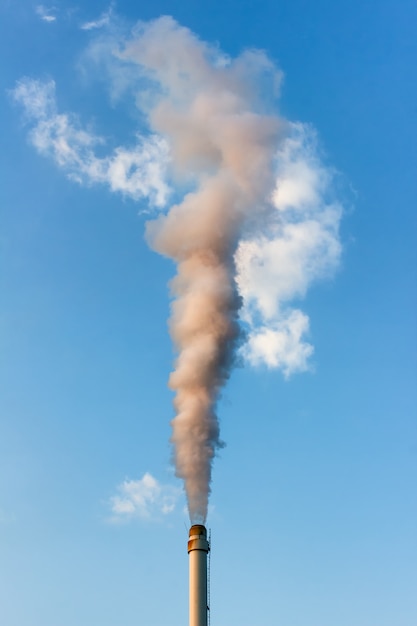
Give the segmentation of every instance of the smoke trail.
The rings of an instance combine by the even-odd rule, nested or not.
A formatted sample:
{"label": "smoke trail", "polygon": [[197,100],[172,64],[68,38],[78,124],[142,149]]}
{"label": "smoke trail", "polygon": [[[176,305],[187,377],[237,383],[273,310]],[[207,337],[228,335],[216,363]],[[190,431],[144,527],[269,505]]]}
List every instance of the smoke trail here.
{"label": "smoke trail", "polygon": [[[30,129],[29,138],[39,153],[51,157],[69,178],[82,184],[99,183],[134,199],[147,198],[150,205],[164,207],[173,187],[185,197],[165,214],[147,225],[148,244],[177,263],[178,273],[172,284],[173,302],[170,329],[179,356],[169,382],[175,393],[176,416],[172,423],[177,475],[184,479],[192,522],[205,521],[211,477],[211,463],[220,443],[216,404],[232,366],[236,348],[240,341],[238,314],[249,330],[245,347],[241,353],[248,362],[281,369],[286,377],[308,369],[313,346],[304,340],[309,328],[309,318],[290,302],[303,296],[312,283],[334,273],[341,255],[339,230],[342,208],[332,191],[333,172],[321,162],[313,129],[307,125],[285,121],[269,113],[269,102],[274,101],[281,76],[263,53],[249,50],[233,60],[201,41],[169,17],[138,25],[127,44],[122,25],[109,26],[108,35],[96,37],[88,52],[94,62],[102,63],[111,81],[114,102],[126,91],[131,95],[139,84],[136,103],[147,125],[130,146],[119,146],[106,156],[95,149],[106,141],[81,125],[76,115],[58,112],[54,82],[22,78],[10,95],[23,106]],[[172,186],[167,184],[166,173],[170,172]]]}
{"label": "smoke trail", "polygon": [[139,27],[135,37],[120,55],[136,63],[151,81],[159,85],[158,94],[148,114],[153,130],[167,138],[171,147],[173,171],[178,181],[193,187],[165,216],[147,224],[147,240],[155,250],[175,260],[178,273],[170,285],[174,298],[169,330],[179,355],[168,383],[174,391],[176,415],[172,423],[176,474],[184,480],[191,521],[205,521],[211,478],[211,464],[217,448],[221,445],[216,405],[221,389],[229,375],[239,337],[238,314],[241,302],[236,286],[234,256],[241,234],[247,222],[268,211],[274,180],[272,165],[281,124],[277,118],[266,113],[255,88],[257,82],[276,79],[275,69],[261,52],[247,52],[232,61],[221,55],[219,51],[198,40],[190,31],[178,25],[172,18],[164,17]]}

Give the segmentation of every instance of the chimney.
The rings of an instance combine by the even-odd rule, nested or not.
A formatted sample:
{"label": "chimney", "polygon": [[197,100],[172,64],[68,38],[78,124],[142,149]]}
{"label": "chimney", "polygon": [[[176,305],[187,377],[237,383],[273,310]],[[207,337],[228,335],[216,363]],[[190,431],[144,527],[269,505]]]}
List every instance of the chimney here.
{"label": "chimney", "polygon": [[207,538],[207,531],[204,525],[193,525],[189,531],[188,549],[189,559],[189,626],[208,626],[208,605],[207,582],[207,557],[210,547]]}

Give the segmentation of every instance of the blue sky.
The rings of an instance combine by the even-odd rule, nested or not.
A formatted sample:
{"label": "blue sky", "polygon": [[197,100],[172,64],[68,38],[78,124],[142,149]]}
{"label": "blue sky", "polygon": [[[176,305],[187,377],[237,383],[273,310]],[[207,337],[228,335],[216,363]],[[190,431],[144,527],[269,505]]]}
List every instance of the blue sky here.
{"label": "blue sky", "polygon": [[[168,209],[185,191],[172,176],[164,143],[142,145],[136,136],[149,137],[145,112],[155,94],[129,63],[113,58],[114,43],[126,42],[135,23],[168,15],[233,61],[245,49],[260,48],[283,74],[274,100],[268,76],[259,88],[262,111],[286,121],[286,140],[277,141],[275,163],[279,192],[274,189],[273,206],[280,212],[280,224],[303,235],[303,246],[283,247],[283,239],[246,236],[240,287],[245,298],[244,321],[249,341],[222,394],[218,410],[224,447],[215,460],[207,526],[212,527],[212,623],[218,625],[276,623],[288,626],[411,626],[417,620],[416,391],[416,88],[412,72],[416,61],[415,4],[284,1],[277,2],[158,2],[150,4],[89,2],[88,8],[68,3],[0,3],[1,92],[1,337],[0,492],[0,622],[6,626],[114,626],[184,624],[187,619],[187,516],[181,481],[175,478],[171,457],[172,392],[166,387],[174,356],[167,324],[170,303],[167,284],[176,271],[173,262],[150,249],[144,239],[145,223]],[[139,167],[136,179],[122,165],[133,160]]]}

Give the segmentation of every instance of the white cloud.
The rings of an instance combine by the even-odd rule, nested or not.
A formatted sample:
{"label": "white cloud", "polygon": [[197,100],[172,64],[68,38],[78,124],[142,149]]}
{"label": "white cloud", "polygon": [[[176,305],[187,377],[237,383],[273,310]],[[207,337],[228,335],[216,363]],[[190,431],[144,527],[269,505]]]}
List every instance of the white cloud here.
{"label": "white cloud", "polygon": [[277,182],[272,201],[276,211],[269,233],[261,233],[240,243],[236,256],[238,288],[244,299],[243,317],[249,326],[248,341],[243,350],[246,359],[253,364],[265,363],[269,367],[280,368],[287,377],[297,371],[304,371],[309,368],[308,360],[314,349],[305,339],[309,329],[309,319],[304,313],[291,307],[291,301],[304,297],[309,287],[318,280],[331,276],[339,264],[341,249],[339,237],[339,226],[342,212],[340,205],[330,200],[333,174],[319,159],[314,131],[306,125],[292,124],[290,134],[277,154]]}
{"label": "white cloud", "polygon": [[102,14],[97,20],[94,20],[83,23],[80,27],[83,30],[87,30],[87,31],[101,28],[109,24],[113,13],[113,3],[107,11]]}
{"label": "white cloud", "polygon": [[43,5],[37,5],[36,9],[35,9],[37,14],[42,20],[50,23],[56,21],[56,15],[54,15],[55,8],[54,7],[48,8]]}
{"label": "white cloud", "polygon": [[157,519],[162,515],[167,515],[173,512],[181,493],[180,489],[171,485],[164,485],[159,482],[150,473],[145,473],[141,479],[135,480],[126,480],[117,487],[117,495],[110,497],[110,506],[112,514],[110,521],[115,522],[129,521],[136,518],[147,520]]}
{"label": "white cloud", "polygon": [[137,136],[135,145],[131,147],[118,147],[108,156],[98,157],[94,149],[99,145],[104,145],[104,139],[81,127],[77,117],[71,114],[63,114],[57,112],[54,81],[44,82],[26,78],[18,82],[12,93],[14,99],[22,105],[31,128],[29,135],[30,140],[39,153],[51,157],[67,174],[69,178],[83,184],[100,183],[107,184],[111,190],[119,192],[134,199],[147,198],[156,206],[163,206],[170,190],[165,182],[165,171],[169,159],[168,146],[162,138],[156,135],[150,135],[146,137]]}
{"label": "white cloud", "polygon": [[268,325],[263,325],[253,328],[244,349],[244,356],[254,366],[264,363],[270,368],[278,368],[282,370],[286,378],[296,372],[306,371],[310,369],[308,360],[315,350],[312,345],[304,341],[303,336],[309,332],[309,318],[299,310],[292,310],[286,315],[282,315]]}

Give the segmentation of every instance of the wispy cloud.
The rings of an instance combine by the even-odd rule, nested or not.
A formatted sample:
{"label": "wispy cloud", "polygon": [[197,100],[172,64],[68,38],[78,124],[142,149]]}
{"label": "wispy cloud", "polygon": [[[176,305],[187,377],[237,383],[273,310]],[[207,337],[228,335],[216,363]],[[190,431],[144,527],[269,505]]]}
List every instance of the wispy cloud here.
{"label": "wispy cloud", "polygon": [[299,310],[292,310],[288,313],[281,315],[270,325],[265,324],[254,327],[250,333],[245,349],[245,355],[250,364],[257,365],[264,363],[269,367],[282,369],[284,376],[288,377],[295,372],[305,371],[309,369],[309,359],[313,352],[313,346],[305,342],[304,338],[309,329],[309,317]]}
{"label": "wispy cloud", "polygon": [[57,18],[55,14],[56,9],[53,7],[47,7],[43,5],[37,5],[35,11],[36,9],[36,13],[40,18],[41,19],[46,22],[52,22],[56,21]]}
{"label": "wispy cloud", "polygon": [[309,333],[309,317],[300,310],[291,306],[291,302],[304,297],[309,287],[318,280],[331,276],[338,266],[341,254],[339,228],[342,212],[341,206],[331,198],[334,173],[319,159],[315,132],[308,126],[299,123],[290,125],[291,132],[277,154],[277,180],[273,201],[276,213],[268,232],[242,241],[236,255],[239,289],[244,299],[243,317],[249,327],[248,340],[243,349],[245,357],[253,364],[265,363],[268,367],[281,369],[286,377],[296,372],[309,369],[309,359],[313,353],[313,346],[306,341]]}
{"label": "wispy cloud", "polygon": [[88,31],[101,28],[109,24],[113,13],[114,4],[111,4],[108,10],[101,14],[101,15],[98,19],[86,22],[81,24],[80,29]]}
{"label": "wispy cloud", "polygon": [[175,508],[181,493],[180,489],[171,485],[164,485],[159,482],[149,473],[145,473],[141,479],[135,480],[124,480],[117,488],[117,494],[111,497],[109,502],[112,515],[110,519],[111,522],[127,522],[135,519],[150,520],[154,520],[173,512]]}
{"label": "wispy cloud", "polygon": [[146,198],[158,207],[165,204],[169,189],[165,181],[165,169],[169,159],[167,143],[157,135],[151,135],[145,138],[137,135],[136,144],[131,147],[118,147],[108,156],[98,157],[95,151],[97,146],[102,146],[106,143],[103,138],[81,127],[79,120],[74,114],[60,114],[57,110],[54,80],[46,82],[25,78],[18,82],[12,94],[15,100],[23,106],[27,120],[31,127],[29,139],[39,153],[50,157],[64,170],[69,178],[83,184],[98,183],[106,184],[113,190],[135,199]]}

